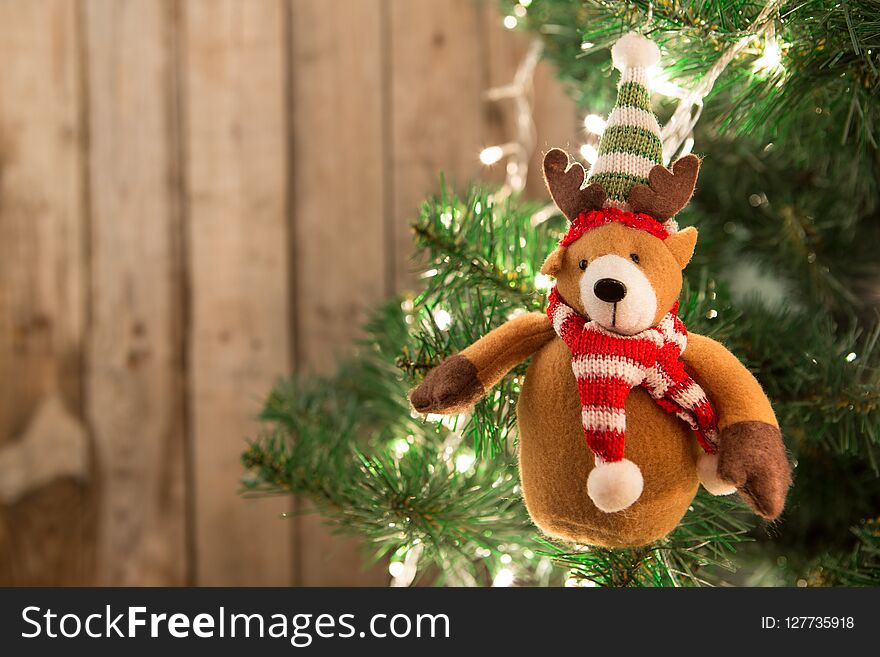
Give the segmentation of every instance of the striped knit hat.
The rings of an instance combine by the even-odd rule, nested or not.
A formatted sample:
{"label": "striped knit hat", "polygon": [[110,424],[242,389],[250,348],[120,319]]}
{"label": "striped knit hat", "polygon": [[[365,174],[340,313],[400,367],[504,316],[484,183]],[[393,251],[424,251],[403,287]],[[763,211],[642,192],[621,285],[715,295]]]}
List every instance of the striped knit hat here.
{"label": "striped knit hat", "polygon": [[658,121],[652,111],[648,83],[648,69],[658,63],[660,56],[658,46],[648,39],[636,33],[627,33],[612,46],[612,57],[614,65],[621,73],[616,104],[608,118],[606,127],[599,143],[598,156],[589,173],[588,181],[600,183],[608,195],[605,205],[627,211],[631,210],[625,199],[634,184],[648,184],[648,174],[655,165],[662,164],[662,145]]}

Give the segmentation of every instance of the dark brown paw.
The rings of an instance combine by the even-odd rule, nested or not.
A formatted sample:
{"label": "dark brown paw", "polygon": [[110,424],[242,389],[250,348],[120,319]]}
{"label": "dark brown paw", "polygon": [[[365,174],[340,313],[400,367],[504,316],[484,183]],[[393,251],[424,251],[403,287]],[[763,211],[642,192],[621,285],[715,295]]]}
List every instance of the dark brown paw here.
{"label": "dark brown paw", "polygon": [[479,380],[477,371],[474,365],[461,355],[454,355],[429,372],[423,381],[410,393],[410,400],[415,410],[421,413],[436,413],[447,414],[461,411],[475,403],[485,392]]}
{"label": "dark brown paw", "polygon": [[718,473],[722,479],[735,485],[743,498],[759,516],[768,520],[776,519],[783,510],[788,489],[791,484],[791,472],[779,429],[767,423],[756,421],[746,421],[731,425],[720,434]]}

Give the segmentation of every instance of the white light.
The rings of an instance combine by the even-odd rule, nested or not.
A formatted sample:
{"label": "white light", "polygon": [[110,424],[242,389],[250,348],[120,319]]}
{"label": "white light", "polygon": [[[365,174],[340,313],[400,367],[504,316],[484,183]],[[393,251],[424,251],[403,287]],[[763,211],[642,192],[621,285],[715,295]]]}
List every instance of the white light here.
{"label": "white light", "polygon": [[445,228],[449,228],[451,226],[453,218],[452,212],[449,211],[441,213],[440,218],[441,223]]}
{"label": "white light", "polygon": [[434,320],[438,328],[442,331],[447,330],[451,324],[452,318],[449,312],[442,308],[434,311],[433,314]]}
{"label": "white light", "polygon": [[514,581],[514,575],[513,571],[507,568],[502,568],[498,572],[493,580],[492,587],[510,587]]}
{"label": "white light", "polygon": [[520,0],[518,3],[524,7],[528,7],[532,4],[532,0]]}
{"label": "white light", "polygon": [[508,564],[512,563],[512,559],[511,555],[507,554],[502,554],[500,557],[500,562],[505,565],[510,565]]}
{"label": "white light", "polygon": [[581,43],[581,50],[585,51],[589,50],[594,47],[594,43],[587,41]]}
{"label": "white light", "polygon": [[778,42],[773,38],[768,38],[765,43],[762,55],[755,61],[753,65],[756,70],[763,71],[771,71],[781,67],[781,51]]}
{"label": "white light", "polygon": [[596,160],[598,156],[598,153],[595,147],[589,144],[585,144],[580,147],[580,152],[583,158],[587,162],[592,165]]}
{"label": "white light", "polygon": [[401,458],[409,451],[410,447],[409,443],[403,438],[400,438],[393,441],[392,446],[395,455],[398,459]]}
{"label": "white light", "polygon": [[483,149],[480,153],[479,158],[482,163],[487,166],[497,163],[504,156],[504,149],[500,146],[491,146]]}
{"label": "white light", "polygon": [[527,13],[526,7],[521,4],[519,4],[514,7],[514,13],[516,17],[521,18],[525,17]]}
{"label": "white light", "polygon": [[846,356],[845,360],[848,362],[852,362],[857,359],[857,355],[855,352],[851,352]]}
{"label": "white light", "polygon": [[504,17],[503,22],[504,27],[510,30],[514,29],[517,26],[518,22],[515,16],[509,15]]}
{"label": "white light", "polygon": [[536,289],[543,290],[549,290],[553,285],[553,278],[542,273],[538,273],[535,277],[534,286],[535,284]]}
{"label": "white light", "polygon": [[669,79],[665,71],[656,67],[649,79],[649,83],[650,87],[653,92],[664,96],[682,98],[686,95],[686,91],[681,87]]}
{"label": "white light", "polygon": [[405,564],[401,561],[391,561],[388,567],[389,574],[396,578],[401,576],[405,570]]}
{"label": "white light", "polygon": [[606,121],[601,116],[594,114],[588,114],[584,120],[584,125],[587,131],[600,136],[605,130],[606,126]]}
{"label": "white light", "polygon": [[475,457],[473,454],[465,453],[461,453],[456,457],[455,464],[456,470],[461,473],[467,472],[475,462]]}
{"label": "white light", "polygon": [[578,580],[574,578],[569,578],[565,580],[564,586],[567,587],[578,587],[579,585]]}

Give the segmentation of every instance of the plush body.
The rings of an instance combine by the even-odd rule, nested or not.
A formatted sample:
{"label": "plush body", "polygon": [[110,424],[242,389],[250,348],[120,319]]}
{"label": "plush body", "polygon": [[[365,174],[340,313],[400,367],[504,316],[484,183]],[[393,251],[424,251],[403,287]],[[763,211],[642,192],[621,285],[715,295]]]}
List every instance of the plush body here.
{"label": "plush body", "polygon": [[519,362],[534,356],[524,380],[517,411],[520,440],[519,464],[524,498],[532,519],[547,535],[608,548],[645,545],[670,533],[686,512],[700,484],[715,496],[738,492],[760,517],[773,520],[782,512],[791,477],[782,438],[770,403],[753,375],[717,341],[689,333],[675,315],[684,270],[693,255],[698,233],[693,227],[680,230],[673,218],[688,202],[695,186],[701,160],[686,154],[669,168],[663,167],[660,129],[650,107],[646,70],[659,60],[658,47],[639,34],[627,34],[616,43],[611,54],[621,76],[617,103],[608,120],[590,176],[564,152],[555,148],[545,155],[544,174],[552,199],[569,221],[569,229],[540,271],[557,279],[546,314],[532,313],[514,318],[432,370],[409,398],[420,413],[457,413],[469,408]]}
{"label": "plush body", "polygon": [[521,484],[527,508],[536,525],[549,535],[579,543],[602,546],[637,546],[662,538],[678,524],[696,493],[699,484],[696,472],[698,448],[691,431],[683,422],[659,408],[643,389],[634,389],[626,400],[627,425],[625,456],[640,467],[645,483],[641,496],[632,506],[615,514],[607,514],[598,509],[586,493],[588,476],[595,466],[593,456],[584,444],[580,404],[567,346],[556,335],[536,353],[528,369],[518,403],[517,416],[520,435],[519,455]]}
{"label": "plush body", "polygon": [[[718,417],[719,445],[717,454],[702,454],[692,431],[683,421],[659,407],[643,388],[633,388],[626,399],[625,460],[636,464],[644,482],[633,502],[625,502],[617,512],[602,511],[588,493],[588,478],[597,465],[585,442],[579,398],[569,348],[558,336],[544,313],[528,313],[508,321],[430,372],[410,396],[415,409],[423,413],[459,413],[469,408],[517,364],[533,356],[525,377],[517,411],[520,440],[520,475],[526,504],[535,524],[548,535],[580,543],[612,547],[642,546],[666,535],[681,521],[701,482],[712,494],[726,494],[736,490],[762,518],[774,519],[781,513],[790,480],[789,468],[774,411],[756,379],[726,348],[711,339],[691,333],[681,359],[687,372],[704,389]],[[682,270],[690,259],[698,237],[691,227],[662,240],[618,222],[592,229],[552,252],[541,271],[556,278],[558,291],[578,313],[589,316],[588,305],[602,312],[591,292],[590,264],[611,259],[633,262],[632,255],[638,255],[638,279],[648,280],[654,316],[644,319],[639,311],[631,315],[647,325],[655,325],[674,304],[682,287]],[[559,151],[547,155],[548,185],[555,169],[568,176],[568,164],[556,166]],[[629,269],[620,264],[618,276],[634,288],[639,287],[627,279]],[[621,303],[621,313],[626,321],[626,303]],[[600,195],[588,202],[601,204]]]}

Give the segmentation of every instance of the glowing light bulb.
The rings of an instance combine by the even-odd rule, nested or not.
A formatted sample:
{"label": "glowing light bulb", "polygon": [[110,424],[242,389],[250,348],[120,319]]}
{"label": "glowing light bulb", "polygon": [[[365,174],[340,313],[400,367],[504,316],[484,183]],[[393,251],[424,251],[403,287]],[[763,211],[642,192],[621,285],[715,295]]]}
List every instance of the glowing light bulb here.
{"label": "glowing light bulb", "polygon": [[781,51],[780,46],[774,38],[768,38],[765,43],[762,54],[754,63],[753,65],[756,70],[769,72],[781,67]]}
{"label": "glowing light bulb", "polygon": [[534,285],[537,289],[544,290],[549,290],[553,285],[553,278],[541,273],[535,275]]}
{"label": "glowing light bulb", "polygon": [[584,126],[586,130],[596,135],[600,135],[605,131],[606,125],[606,121],[601,116],[594,114],[588,114],[584,120]]}
{"label": "glowing light bulb", "polygon": [[435,322],[438,328],[442,331],[444,331],[448,329],[452,322],[452,318],[449,312],[442,308],[434,311],[433,316]]}
{"label": "glowing light bulb", "polygon": [[409,451],[410,447],[408,441],[402,438],[394,440],[391,446],[394,453],[397,458],[401,458]]}
{"label": "glowing light bulb", "polygon": [[514,581],[514,575],[513,571],[507,568],[501,568],[493,579],[492,587],[510,587]]}
{"label": "glowing light bulb", "polygon": [[518,22],[516,17],[512,15],[508,15],[504,17],[503,22],[504,27],[510,30],[514,29],[517,26]]}
{"label": "glowing light bulb", "polygon": [[468,471],[475,462],[475,455],[468,453],[460,453],[455,460],[455,467],[458,472],[463,473]]}
{"label": "glowing light bulb", "polygon": [[482,163],[487,166],[497,163],[504,156],[504,149],[500,146],[491,146],[483,149],[480,153],[479,158]]}
{"label": "glowing light bulb", "polygon": [[589,144],[585,144],[580,147],[580,152],[584,160],[593,165],[598,157],[598,153],[595,147]]}
{"label": "glowing light bulb", "polygon": [[405,569],[405,564],[401,561],[391,561],[388,567],[389,574],[393,577],[400,577],[404,573]]}
{"label": "glowing light bulb", "polygon": [[857,359],[857,354],[854,352],[850,352],[844,359],[848,362],[852,362]]}

